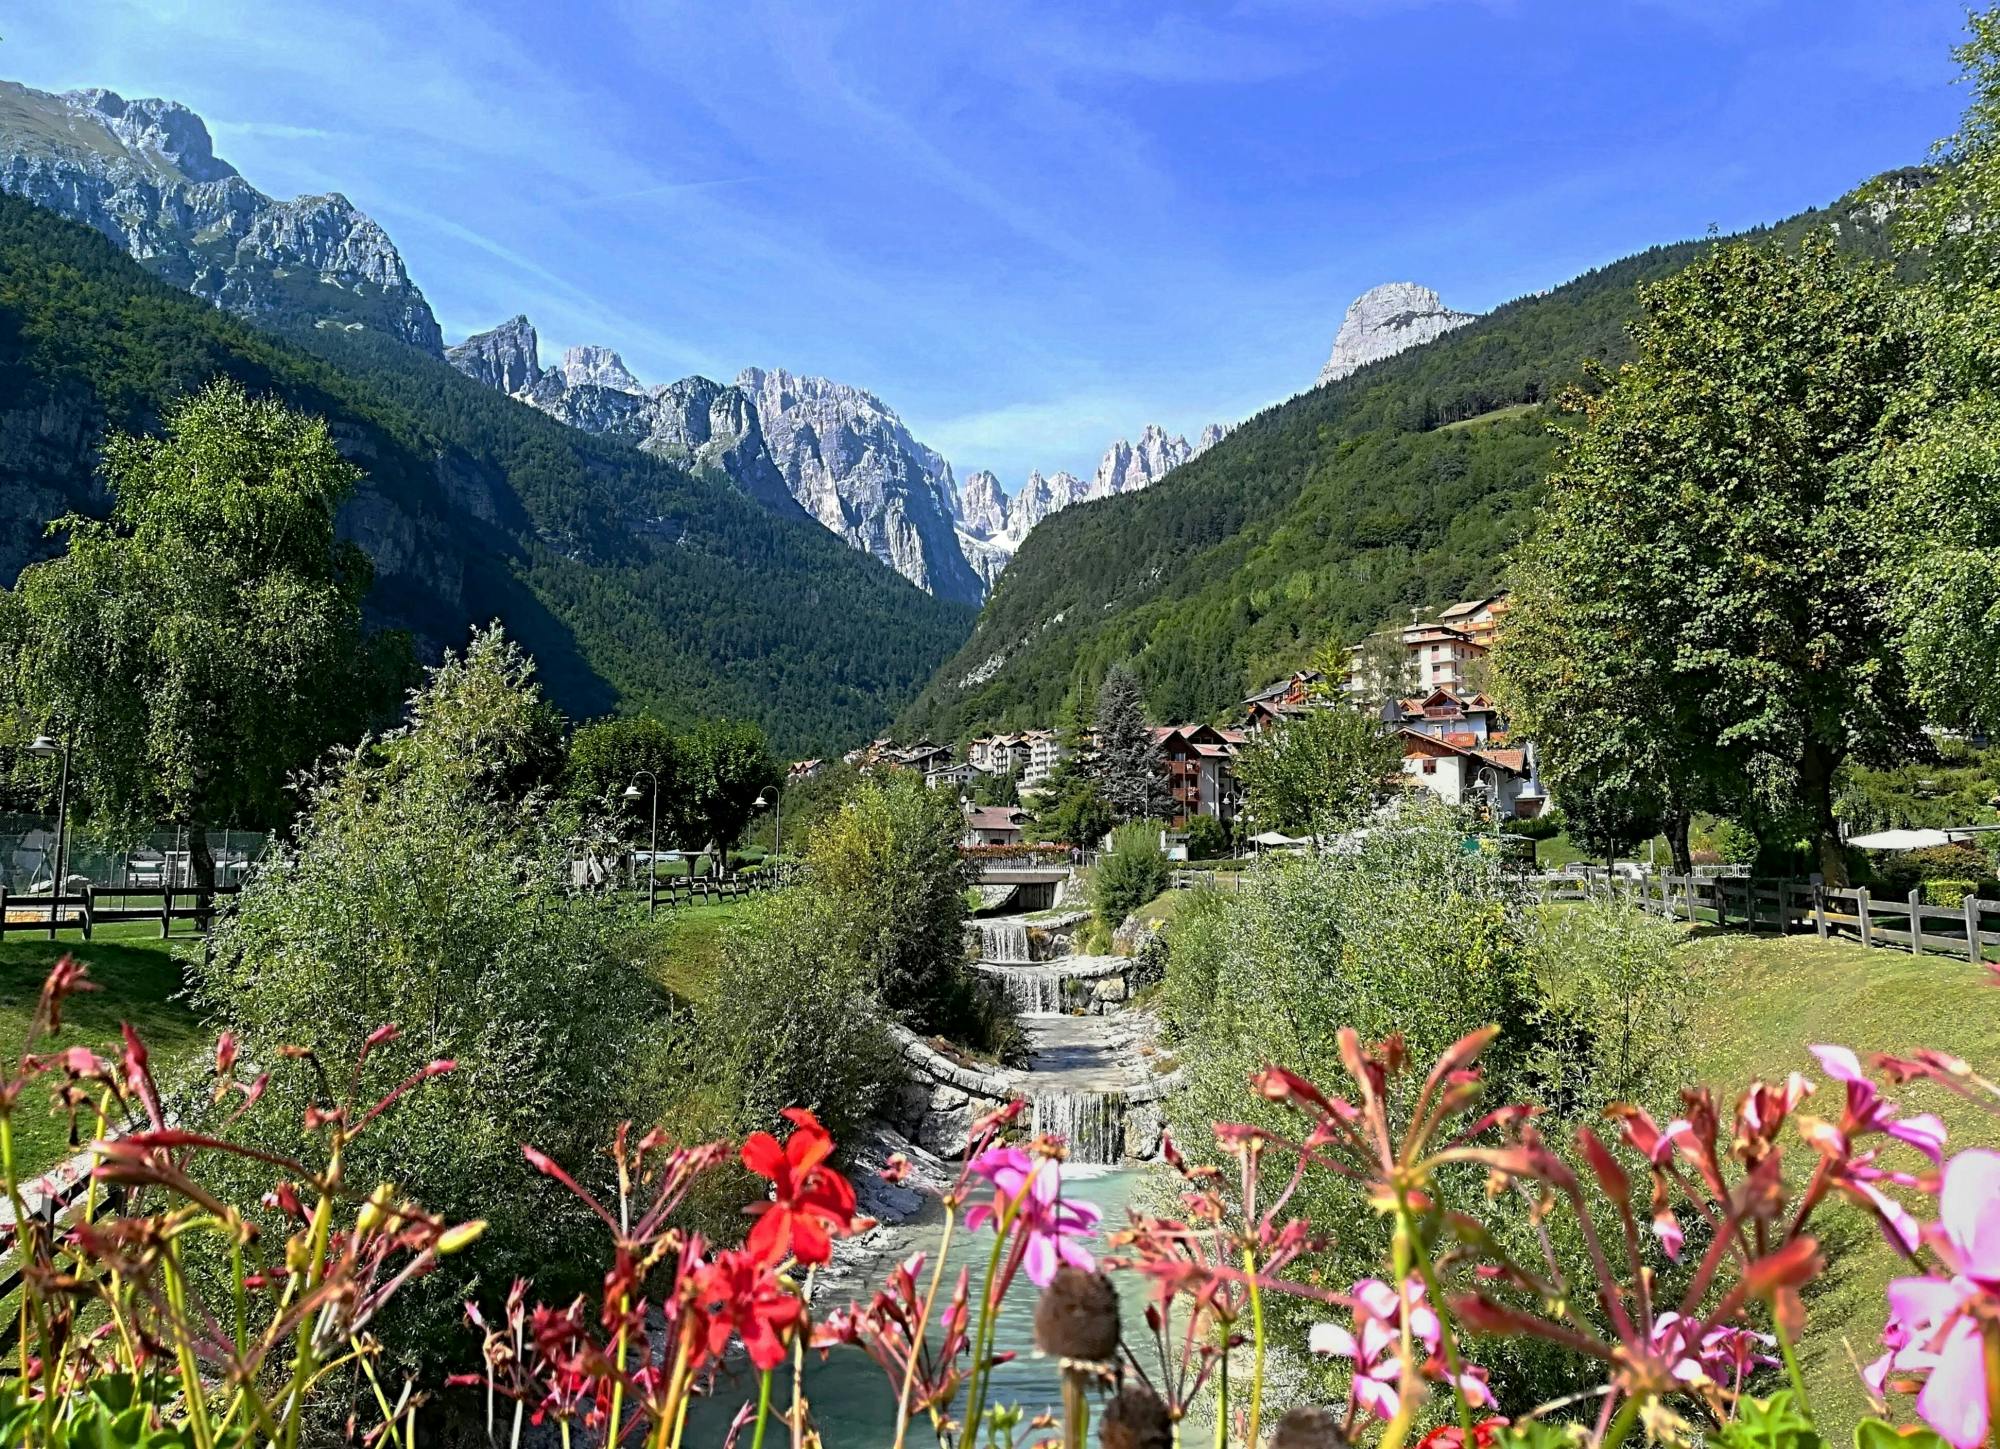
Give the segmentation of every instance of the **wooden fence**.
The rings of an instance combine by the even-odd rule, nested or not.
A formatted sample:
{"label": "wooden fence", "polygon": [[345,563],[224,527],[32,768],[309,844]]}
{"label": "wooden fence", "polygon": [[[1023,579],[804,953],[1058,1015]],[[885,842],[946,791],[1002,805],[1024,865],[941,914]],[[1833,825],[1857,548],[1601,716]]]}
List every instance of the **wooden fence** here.
{"label": "wooden fence", "polygon": [[130,890],[89,885],[71,894],[12,894],[0,886],[0,940],[10,933],[44,933],[53,940],[61,929],[80,929],[85,940],[91,939],[97,926],[114,923],[158,921],[162,938],[170,936],[175,922],[191,922],[198,930],[242,888],[236,885],[218,886],[208,894],[169,886]]}
{"label": "wooden fence", "polygon": [[1529,878],[1538,898],[1547,902],[1620,899],[1665,918],[1730,927],[1816,934],[1821,939],[1850,939],[1862,945],[1921,953],[1928,950],[1976,961],[1991,960],[2000,944],[2000,902],[1967,895],[1956,905],[1927,903],[1919,889],[1903,897],[1878,897],[1865,888],[1837,889],[1790,881],[1751,878],[1653,875],[1638,879],[1597,876],[1544,875]]}

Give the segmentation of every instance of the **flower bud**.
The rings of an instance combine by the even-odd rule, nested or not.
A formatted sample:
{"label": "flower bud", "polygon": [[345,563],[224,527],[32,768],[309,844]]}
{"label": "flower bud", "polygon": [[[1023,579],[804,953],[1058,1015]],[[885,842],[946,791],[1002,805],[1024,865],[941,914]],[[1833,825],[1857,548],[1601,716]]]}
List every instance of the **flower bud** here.
{"label": "flower bud", "polygon": [[1173,1438],[1171,1418],[1166,1406],[1150,1387],[1135,1381],[1126,1385],[1107,1405],[1100,1423],[1099,1440],[1101,1449],[1171,1449]]}
{"label": "flower bud", "polygon": [[1348,1442],[1342,1430],[1339,1417],[1332,1409],[1318,1405],[1299,1405],[1288,1411],[1279,1422],[1271,1442],[1270,1449],[1347,1449]]}
{"label": "flower bud", "polygon": [[1035,1315],[1035,1340],[1037,1348],[1051,1357],[1105,1363],[1115,1358],[1121,1335],[1116,1291],[1106,1276],[1065,1265],[1059,1268],[1037,1304]]}

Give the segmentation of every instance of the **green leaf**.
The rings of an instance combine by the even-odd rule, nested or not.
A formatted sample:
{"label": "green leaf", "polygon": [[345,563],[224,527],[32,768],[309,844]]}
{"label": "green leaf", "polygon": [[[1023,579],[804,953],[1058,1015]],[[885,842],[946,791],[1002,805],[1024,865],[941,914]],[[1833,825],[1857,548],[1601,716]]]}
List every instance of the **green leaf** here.
{"label": "green leaf", "polygon": [[1723,1449],[1822,1449],[1823,1442],[1809,1418],[1798,1409],[1790,1390],[1782,1390],[1764,1399],[1745,1399],[1740,1401],[1736,1416],[1710,1439]]}
{"label": "green leaf", "polygon": [[1946,1441],[1934,1431],[1921,1424],[1904,1427],[1895,1426],[1879,1418],[1870,1417],[1862,1420],[1855,1426],[1854,1437],[1855,1449],[1949,1449]]}

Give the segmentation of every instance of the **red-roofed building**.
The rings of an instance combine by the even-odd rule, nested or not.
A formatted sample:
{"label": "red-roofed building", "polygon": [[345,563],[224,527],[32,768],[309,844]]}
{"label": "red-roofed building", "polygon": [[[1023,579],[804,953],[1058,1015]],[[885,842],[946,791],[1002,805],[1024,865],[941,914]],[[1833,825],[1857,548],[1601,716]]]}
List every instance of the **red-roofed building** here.
{"label": "red-roofed building", "polygon": [[1539,816],[1547,803],[1547,795],[1536,776],[1532,750],[1520,748],[1462,745],[1448,738],[1406,727],[1397,731],[1404,751],[1403,770],[1406,786],[1424,788],[1453,805],[1477,805],[1503,818]]}
{"label": "red-roofed building", "polygon": [[963,842],[967,846],[1017,845],[1023,842],[1028,814],[1020,807],[967,805],[966,810],[966,826]]}
{"label": "red-roofed building", "polygon": [[1234,756],[1246,737],[1244,731],[1197,724],[1158,726],[1152,732],[1174,807],[1173,826],[1180,829],[1195,815],[1209,815],[1227,824],[1233,823],[1240,809],[1241,795],[1233,768]]}

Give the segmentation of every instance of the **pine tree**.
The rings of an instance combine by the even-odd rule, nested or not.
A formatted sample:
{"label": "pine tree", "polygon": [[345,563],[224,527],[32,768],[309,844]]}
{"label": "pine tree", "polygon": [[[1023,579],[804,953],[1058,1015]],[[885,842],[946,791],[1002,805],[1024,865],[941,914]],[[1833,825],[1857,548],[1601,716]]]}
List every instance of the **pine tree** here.
{"label": "pine tree", "polygon": [[1122,663],[1109,668],[1096,694],[1094,772],[1100,793],[1118,820],[1124,821],[1166,814],[1169,803],[1166,783],[1158,771],[1154,738],[1146,721],[1142,686],[1133,671]]}

